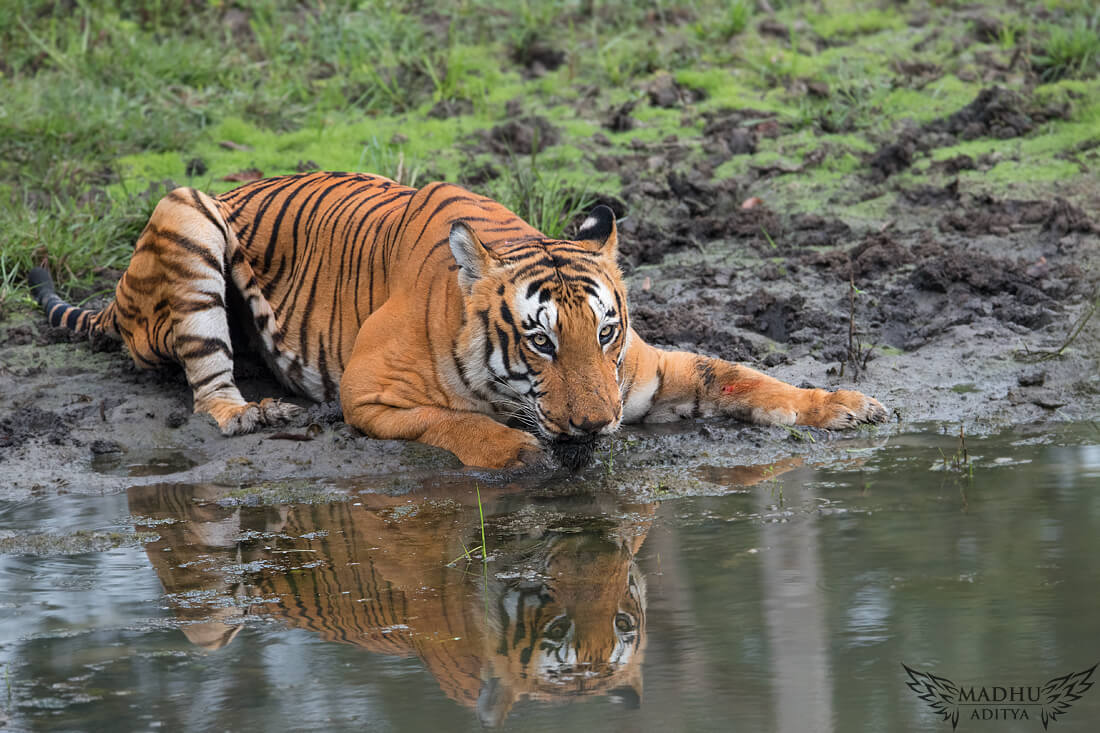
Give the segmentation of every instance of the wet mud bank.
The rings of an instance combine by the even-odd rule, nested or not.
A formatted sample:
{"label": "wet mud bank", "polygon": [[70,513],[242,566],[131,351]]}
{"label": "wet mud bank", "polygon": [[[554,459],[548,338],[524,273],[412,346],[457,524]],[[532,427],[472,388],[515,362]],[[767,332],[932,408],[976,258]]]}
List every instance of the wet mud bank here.
{"label": "wet mud bank", "polygon": [[[936,151],[964,141],[1034,136],[1044,121],[1064,117],[1068,110],[991,84],[958,111],[922,125],[898,122],[889,135],[867,133],[870,148],[850,176],[830,182],[828,201],[815,199],[814,171],[833,154],[828,141],[768,165],[752,163],[733,175],[718,172],[795,132],[777,115],[750,108],[695,111],[700,95],[660,76],[637,101],[607,110],[604,125],[609,132],[633,128],[637,104],[682,111],[683,121],[702,128],[702,143],[673,135],[651,142],[635,139],[625,154],[601,133],[577,143],[598,170],[616,172],[624,184],[616,194],[596,197],[619,215],[620,258],[629,284],[633,325],[649,342],[743,362],[796,385],[859,389],[882,400],[894,417],[882,434],[929,422],[981,431],[1012,425],[1095,419],[1100,412],[1100,270],[1100,229],[1095,214],[1100,195],[1094,186],[1032,185],[1023,196],[1014,187],[966,176],[998,165],[997,156],[961,154],[937,160]],[[46,325],[44,316],[28,307],[12,307],[0,317],[0,499],[17,499],[45,492],[111,492],[163,480],[244,484],[273,480],[414,474],[460,468],[451,455],[422,445],[367,439],[343,423],[337,404],[312,406],[293,426],[225,439],[207,416],[192,415],[190,393],[180,371],[140,372],[114,342],[87,343]],[[687,422],[659,428],[628,429],[602,449],[620,466],[697,466],[715,454],[730,465],[771,461],[794,452],[828,454],[838,435],[798,443],[785,429],[749,427],[726,421]],[[471,138],[471,150],[496,154],[503,168],[507,151],[565,142],[554,125],[538,116],[520,116]],[[261,367],[244,359],[236,377],[250,400],[286,394]],[[501,171],[487,166],[465,183],[475,190]],[[855,435],[874,440],[874,430]]]}
{"label": "wet mud bank", "polygon": [[[670,178],[660,197],[624,191],[624,203],[633,213],[622,222],[621,237],[636,329],[651,342],[741,361],[795,384],[864,390],[892,410],[892,423],[876,430],[831,435],[814,430],[811,442],[780,428],[761,428],[714,420],[626,430],[603,448],[590,472],[599,472],[610,459],[616,469],[688,469],[705,464],[737,465],[773,461],[796,453],[827,461],[854,440],[873,445],[878,438],[928,421],[979,432],[1009,425],[1092,419],[1100,412],[1100,379],[1097,367],[1099,316],[1081,325],[1095,302],[1095,284],[1084,270],[1100,249],[1093,222],[1065,201],[1029,202],[994,200],[947,187],[902,192],[895,217],[874,228],[817,215],[773,211],[765,205],[726,210],[742,193],[731,194],[732,184]],[[190,393],[180,371],[140,372],[118,346],[74,340],[29,308],[5,315],[0,337],[0,499],[17,500],[41,494],[117,492],[138,484],[172,481],[249,485],[270,481],[421,475],[461,470],[451,455],[419,444],[367,439],[343,423],[337,405],[314,405],[296,424],[247,436],[224,438],[209,418],[191,413]],[[244,361],[237,377],[249,398],[284,394],[259,365]],[[725,215],[680,212],[688,200]]]}

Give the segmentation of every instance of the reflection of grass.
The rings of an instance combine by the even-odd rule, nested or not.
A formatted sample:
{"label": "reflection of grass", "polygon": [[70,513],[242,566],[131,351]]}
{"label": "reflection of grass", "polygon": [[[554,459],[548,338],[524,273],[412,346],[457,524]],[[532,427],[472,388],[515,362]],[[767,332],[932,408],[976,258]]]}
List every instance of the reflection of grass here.
{"label": "reflection of grass", "polygon": [[485,531],[485,521],[479,486],[475,484],[475,489],[479,514],[480,529],[481,537],[481,544],[472,548],[468,548],[462,542],[464,553],[447,564],[449,566],[454,566],[459,561],[464,559],[469,563],[474,561],[473,552],[480,553],[482,564],[488,563],[488,556]]}
{"label": "reflection of grass", "polygon": [[966,446],[964,428],[960,424],[959,433],[959,441],[955,452],[949,456],[945,455],[941,449],[940,452],[944,470],[967,474],[968,480],[973,481],[973,466]]}

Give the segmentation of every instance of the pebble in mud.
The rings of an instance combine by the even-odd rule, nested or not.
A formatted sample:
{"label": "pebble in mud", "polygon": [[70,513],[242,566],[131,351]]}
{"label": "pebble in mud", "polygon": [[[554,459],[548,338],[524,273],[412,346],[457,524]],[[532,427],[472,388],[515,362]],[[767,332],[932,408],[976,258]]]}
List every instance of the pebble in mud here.
{"label": "pebble in mud", "polygon": [[191,415],[185,410],[180,409],[171,412],[165,417],[164,422],[167,427],[172,428],[178,428],[185,424]]}
{"label": "pebble in mud", "polygon": [[91,452],[95,455],[99,455],[124,452],[123,446],[118,442],[110,440],[99,439],[92,442],[90,446]]}
{"label": "pebble in mud", "polygon": [[1038,369],[1022,372],[1017,378],[1017,383],[1021,386],[1027,387],[1032,386],[1041,386],[1045,383],[1047,374],[1045,370]]}

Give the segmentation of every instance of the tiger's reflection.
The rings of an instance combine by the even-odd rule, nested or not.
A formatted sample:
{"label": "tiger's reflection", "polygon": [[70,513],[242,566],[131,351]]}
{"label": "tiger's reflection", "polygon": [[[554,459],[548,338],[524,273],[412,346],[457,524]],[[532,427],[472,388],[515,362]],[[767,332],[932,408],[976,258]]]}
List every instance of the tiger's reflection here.
{"label": "tiger's reflection", "polygon": [[485,725],[499,725],[519,699],[559,700],[588,695],[611,695],[631,705],[640,704],[646,631],[646,586],[635,560],[654,512],[654,505],[629,505],[587,498],[532,504],[523,498],[482,494],[491,562],[484,566],[467,548],[481,547],[481,528],[476,500],[461,501],[454,496],[361,494],[352,500],[327,504],[253,507],[217,503],[228,489],[208,486],[140,487],[129,490],[130,509],[141,529],[160,535],[145,548],[190,642],[212,651],[232,642],[244,614],[266,613],[331,640],[390,655],[418,655],[446,695],[473,709]]}

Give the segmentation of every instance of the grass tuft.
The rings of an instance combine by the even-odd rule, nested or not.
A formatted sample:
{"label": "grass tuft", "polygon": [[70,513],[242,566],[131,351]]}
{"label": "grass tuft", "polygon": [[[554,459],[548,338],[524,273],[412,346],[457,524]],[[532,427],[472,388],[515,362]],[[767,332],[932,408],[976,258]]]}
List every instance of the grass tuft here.
{"label": "grass tuft", "polygon": [[1049,26],[1049,36],[1043,53],[1036,56],[1033,60],[1033,64],[1046,82],[1069,77],[1084,78],[1095,74],[1100,60],[1100,30],[1097,26],[1097,15],[1090,20],[1080,16],[1071,27]]}
{"label": "grass tuft", "polygon": [[564,238],[568,225],[595,204],[595,198],[586,190],[579,191],[567,184],[563,176],[543,170],[539,165],[537,152],[533,152],[527,159],[511,156],[505,174],[491,184],[490,195],[515,213],[549,238]]}

